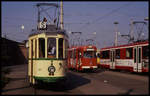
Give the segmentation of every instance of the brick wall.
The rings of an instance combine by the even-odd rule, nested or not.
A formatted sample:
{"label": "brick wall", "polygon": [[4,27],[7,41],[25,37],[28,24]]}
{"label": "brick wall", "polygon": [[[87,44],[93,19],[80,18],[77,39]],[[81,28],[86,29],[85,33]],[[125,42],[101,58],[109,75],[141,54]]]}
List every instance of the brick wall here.
{"label": "brick wall", "polygon": [[21,64],[27,64],[27,47],[26,49],[24,45],[26,44],[21,43],[11,40],[3,38],[1,38],[1,65],[4,66],[14,65]]}

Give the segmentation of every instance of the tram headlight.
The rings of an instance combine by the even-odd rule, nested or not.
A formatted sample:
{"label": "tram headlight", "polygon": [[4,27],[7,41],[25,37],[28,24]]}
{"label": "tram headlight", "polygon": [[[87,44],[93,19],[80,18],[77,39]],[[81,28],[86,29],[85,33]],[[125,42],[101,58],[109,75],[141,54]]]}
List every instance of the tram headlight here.
{"label": "tram headlight", "polygon": [[48,69],[49,72],[54,73],[55,71],[56,70],[54,66],[49,66]]}

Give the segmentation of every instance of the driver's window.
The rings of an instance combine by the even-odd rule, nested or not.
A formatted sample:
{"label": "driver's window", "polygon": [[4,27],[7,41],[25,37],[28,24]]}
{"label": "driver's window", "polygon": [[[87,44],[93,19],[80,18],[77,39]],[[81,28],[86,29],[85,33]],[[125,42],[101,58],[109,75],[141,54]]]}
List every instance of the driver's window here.
{"label": "driver's window", "polygon": [[47,54],[48,58],[56,58],[56,39],[54,38],[48,38],[47,43],[48,43],[47,46],[48,47],[47,50]]}

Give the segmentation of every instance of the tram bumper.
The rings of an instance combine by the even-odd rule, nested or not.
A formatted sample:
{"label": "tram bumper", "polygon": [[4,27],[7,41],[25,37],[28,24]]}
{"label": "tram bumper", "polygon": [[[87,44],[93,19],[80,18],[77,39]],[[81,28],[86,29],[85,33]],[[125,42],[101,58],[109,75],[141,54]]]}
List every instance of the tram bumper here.
{"label": "tram bumper", "polygon": [[42,81],[48,83],[58,82],[66,79],[66,77],[35,77],[34,76],[35,80]]}

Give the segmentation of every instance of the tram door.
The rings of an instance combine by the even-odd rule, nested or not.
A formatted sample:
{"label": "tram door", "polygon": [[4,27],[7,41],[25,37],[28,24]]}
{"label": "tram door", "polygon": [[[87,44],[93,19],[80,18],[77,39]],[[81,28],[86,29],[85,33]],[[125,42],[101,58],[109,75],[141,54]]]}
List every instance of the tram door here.
{"label": "tram door", "polygon": [[111,50],[110,53],[110,60],[111,58],[110,65],[110,69],[115,69],[115,50]]}
{"label": "tram door", "polygon": [[141,63],[142,59],[141,52],[141,47],[137,46],[138,47],[134,47],[134,72],[142,72],[142,61]]}

